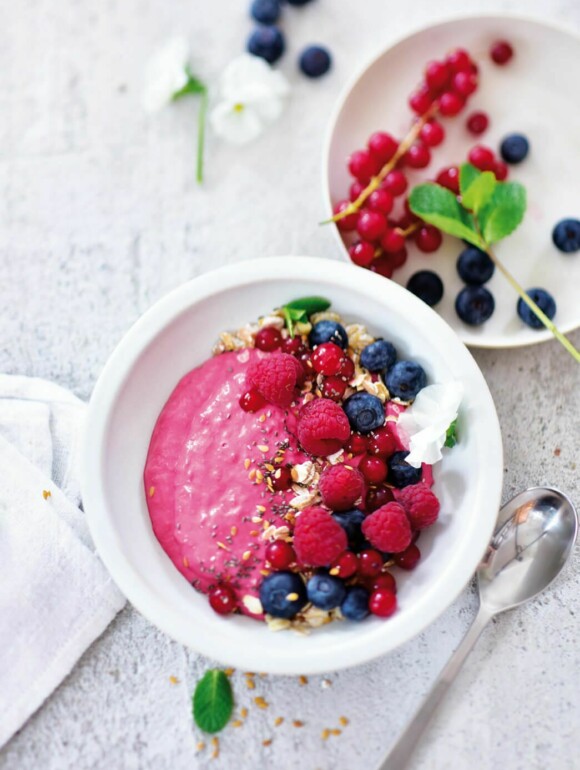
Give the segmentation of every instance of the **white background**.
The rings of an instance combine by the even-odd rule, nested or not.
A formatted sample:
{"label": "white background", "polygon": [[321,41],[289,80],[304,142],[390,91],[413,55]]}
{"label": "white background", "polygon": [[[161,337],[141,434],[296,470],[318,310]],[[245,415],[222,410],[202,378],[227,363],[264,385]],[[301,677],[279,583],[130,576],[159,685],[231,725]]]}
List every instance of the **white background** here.
{"label": "white background", "polygon": [[[207,149],[207,182],[201,190],[195,183],[195,103],[186,101],[151,118],[142,112],[139,99],[142,68],[152,50],[177,30],[191,35],[195,73],[210,81],[242,47],[250,27],[244,0],[0,0],[0,265],[0,370],[49,377],[87,398],[104,361],[125,330],[154,300],[176,285],[215,266],[250,257],[292,253],[338,257],[338,247],[330,232],[316,225],[323,212],[320,178],[321,149],[328,116],[343,84],[370,55],[406,29],[456,12],[497,9],[523,11],[580,29],[579,0],[540,0],[470,3],[460,0],[359,0],[318,0],[303,9],[287,9],[284,22],[290,48],[281,65],[294,85],[292,101],[280,122],[255,144],[239,152],[210,138]],[[240,673],[233,680],[238,705],[251,709],[245,727],[223,732],[218,761],[194,750],[199,736],[191,725],[190,696],[196,679],[209,663],[170,641],[127,607],[51,698],[0,754],[0,769],[171,768],[258,768],[352,770],[376,764],[461,638],[476,609],[476,596],[471,588],[428,631],[396,653],[370,665],[331,676],[328,688],[315,676],[303,687],[295,679],[267,677],[250,693]],[[552,589],[530,605],[497,620],[484,635],[418,751],[413,766],[420,770],[566,768],[578,767],[580,686],[579,568],[574,562]],[[578,368],[555,342],[518,351],[474,353],[492,389],[502,425],[506,455],[505,497],[530,484],[552,483],[578,498],[577,463],[580,405]],[[334,73],[317,83],[296,73],[296,51],[311,41],[328,44],[335,57]],[[343,735],[321,742],[321,729],[336,726],[343,713],[351,720]],[[252,707],[251,696],[261,694],[272,704],[266,712]],[[277,715],[287,717],[282,727],[272,727]],[[292,718],[305,721],[303,729],[290,726]]]}

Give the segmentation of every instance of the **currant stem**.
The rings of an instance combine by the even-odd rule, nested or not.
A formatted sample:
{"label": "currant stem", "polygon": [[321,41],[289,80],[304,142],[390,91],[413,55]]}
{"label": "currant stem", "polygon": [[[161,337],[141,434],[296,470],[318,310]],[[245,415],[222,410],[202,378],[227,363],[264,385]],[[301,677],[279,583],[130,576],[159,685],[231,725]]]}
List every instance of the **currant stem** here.
{"label": "currant stem", "polygon": [[198,115],[197,157],[196,174],[196,179],[199,185],[203,182],[204,156],[206,115],[208,103],[208,95],[207,88],[204,88],[200,96],[200,103]]}

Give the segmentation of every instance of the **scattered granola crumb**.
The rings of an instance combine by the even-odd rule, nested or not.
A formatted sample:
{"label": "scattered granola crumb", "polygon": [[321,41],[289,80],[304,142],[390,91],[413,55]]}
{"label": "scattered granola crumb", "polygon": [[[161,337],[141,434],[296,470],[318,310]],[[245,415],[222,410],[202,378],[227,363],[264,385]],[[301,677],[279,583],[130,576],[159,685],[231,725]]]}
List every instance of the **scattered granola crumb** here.
{"label": "scattered granola crumb", "polygon": [[258,450],[263,453],[267,453],[269,452],[269,448],[268,446],[263,444],[264,445],[258,445]]}
{"label": "scattered granola crumb", "polygon": [[284,718],[280,716],[276,718],[274,722],[274,726],[277,727],[281,725],[284,721]]}
{"label": "scattered granola crumb", "polygon": [[342,730],[341,730],[337,728],[333,728],[331,729],[330,730],[330,734],[334,736],[337,736],[342,734]]}
{"label": "scattered granola crumb", "polygon": [[234,674],[235,670],[234,668],[227,668],[223,670],[226,676],[230,677]]}
{"label": "scattered granola crumb", "polygon": [[321,683],[321,687],[322,689],[326,689],[330,687],[332,685],[332,681],[328,679],[323,679]]}
{"label": "scattered granola crumb", "polygon": [[254,702],[256,706],[261,709],[267,709],[269,706],[268,702],[261,696],[258,696],[254,698]]}
{"label": "scattered granola crumb", "polygon": [[200,752],[204,750],[206,746],[205,742],[201,741],[197,743],[196,748],[197,751]]}
{"label": "scattered granola crumb", "polygon": [[155,493],[155,486],[150,486],[149,489],[148,494],[149,492],[149,497],[153,497]]}
{"label": "scattered granola crumb", "polygon": [[328,740],[328,739],[330,736],[330,730],[327,728],[326,728],[322,730],[321,736],[322,740]]}
{"label": "scattered granola crumb", "polygon": [[212,759],[217,759],[219,755],[219,740],[216,736],[211,739],[211,743],[213,750],[212,755]]}
{"label": "scattered granola crumb", "polygon": [[266,507],[262,505],[257,505],[256,508],[257,511],[261,513],[265,513],[266,511]]}
{"label": "scattered granola crumb", "polygon": [[248,458],[247,457],[244,461],[244,467],[247,471],[248,470],[251,464],[251,460]]}
{"label": "scattered granola crumb", "polygon": [[339,717],[339,721],[342,726],[345,727],[349,724],[349,719],[344,716],[340,716],[342,717]]}
{"label": "scattered granola crumb", "polygon": [[239,720],[235,720],[231,722],[231,726],[234,728],[238,728],[243,726],[243,721]]}
{"label": "scattered granola crumb", "polygon": [[237,535],[238,530],[236,526],[232,526],[230,532],[230,533],[232,537],[236,535]]}
{"label": "scattered granola crumb", "polygon": [[187,557],[184,556],[183,559],[183,566],[186,568],[190,567],[189,566],[189,562],[187,558]]}
{"label": "scattered granola crumb", "polygon": [[176,685],[180,683],[180,680],[176,677],[172,675],[169,677],[169,681],[172,685]]}
{"label": "scattered granola crumb", "polygon": [[248,560],[251,556],[251,551],[244,551],[242,555],[242,560]]}
{"label": "scattered granola crumb", "polygon": [[557,446],[554,450],[554,456],[559,457],[561,454],[561,449],[558,447]]}
{"label": "scattered granola crumb", "polygon": [[304,722],[300,720],[293,720],[292,724],[293,724],[294,727],[299,728],[303,727],[304,726]]}
{"label": "scattered granola crumb", "polygon": [[42,494],[44,499],[45,500],[47,500],[50,496],[51,498],[51,491],[49,490],[43,490]]}
{"label": "scattered granola crumb", "polygon": [[251,679],[247,678],[249,679],[246,679],[246,685],[248,689],[253,690],[255,689],[255,682]]}
{"label": "scattered granola crumb", "polygon": [[261,678],[265,678],[267,677],[267,673],[261,672],[257,675]]}
{"label": "scattered granola crumb", "polygon": [[300,685],[304,685],[308,684],[308,679],[306,676],[302,675],[300,676],[299,677],[299,683]]}
{"label": "scattered granola crumb", "polygon": [[263,414],[258,418],[258,421],[262,423],[265,422],[266,418],[266,416],[267,415]]}
{"label": "scattered granola crumb", "polygon": [[293,591],[286,596],[286,600],[290,602],[295,601],[299,599],[299,595]]}
{"label": "scattered granola crumb", "polygon": [[231,549],[223,543],[219,541],[217,541],[217,546],[222,549],[228,551],[232,550]]}
{"label": "scattered granola crumb", "polygon": [[272,743],[272,739],[266,739],[262,741],[262,745],[266,747],[271,745]]}
{"label": "scattered granola crumb", "polygon": [[240,711],[240,714],[243,719],[245,719],[248,715],[248,710],[246,707],[242,707]]}

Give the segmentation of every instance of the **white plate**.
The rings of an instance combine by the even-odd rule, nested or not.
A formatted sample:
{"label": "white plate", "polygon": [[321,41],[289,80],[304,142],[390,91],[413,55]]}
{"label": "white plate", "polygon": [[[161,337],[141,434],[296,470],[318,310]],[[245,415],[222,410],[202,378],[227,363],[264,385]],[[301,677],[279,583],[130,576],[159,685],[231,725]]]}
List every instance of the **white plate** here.
{"label": "white plate", "polygon": [[[397,647],[424,629],[453,601],[473,574],[490,538],[497,513],[503,478],[502,448],[498,421],[487,385],[471,355],[450,328],[427,306],[393,283],[349,265],[314,258],[286,257],[244,262],[195,278],[156,303],[129,331],[106,364],[90,401],[83,455],[83,501],[94,542],[113,579],[139,611],[175,639],[212,658],[245,670],[292,674],[334,670],[362,663]],[[206,597],[196,592],[170,561],[153,534],[143,488],[143,470],[151,434],[159,412],[182,375],[206,359],[220,331],[234,329],[293,298],[314,294],[326,295],[345,319],[363,321],[376,334],[388,335],[403,356],[417,359],[425,368],[431,381],[462,380],[466,391],[459,418],[460,442],[435,469],[435,487],[443,509],[438,523],[421,535],[420,546],[424,558],[414,572],[399,575],[399,611],[387,621],[370,617],[362,623],[333,623],[305,637],[291,632],[272,633],[265,624],[239,615],[225,618],[212,612]]]}
{"label": "white plate", "polygon": [[[511,132],[522,132],[530,139],[531,153],[521,165],[510,167],[510,178],[522,182],[528,190],[528,211],[518,231],[497,246],[497,253],[525,289],[540,286],[551,292],[557,301],[556,324],[564,333],[580,326],[580,253],[564,256],[551,242],[552,226],[565,217],[580,218],[580,100],[577,96],[580,58],[580,36],[536,20],[507,16],[474,16],[450,20],[418,31],[394,43],[370,63],[347,87],[332,118],[324,157],[323,180],[327,210],[331,212],[331,202],[347,197],[351,180],[346,167],[346,158],[353,150],[364,147],[371,132],[383,129],[401,138],[408,131],[412,115],[406,101],[422,77],[426,63],[457,47],[465,47],[477,60],[481,72],[480,87],[464,112],[452,119],[442,119],[447,133],[444,143],[433,151],[432,163],[426,170],[409,172],[410,184],[434,176],[440,168],[466,160],[468,149],[477,142],[491,146],[497,153],[501,138]],[[552,338],[548,330],[534,331],[522,323],[516,313],[517,295],[498,271],[487,285],[497,300],[493,316],[481,327],[469,327],[455,315],[454,300],[463,285],[456,272],[456,259],[464,244],[447,236],[443,246],[436,254],[424,255],[411,244],[407,263],[392,278],[403,286],[415,271],[431,268],[442,277],[446,293],[436,309],[467,344],[484,347],[509,347],[529,344]],[[512,61],[502,68],[492,63],[487,55],[491,42],[500,39],[510,40],[516,53]],[[480,108],[490,115],[490,127],[481,137],[473,137],[465,127],[466,116]],[[336,226],[328,225],[336,232],[344,258],[350,259]]]}

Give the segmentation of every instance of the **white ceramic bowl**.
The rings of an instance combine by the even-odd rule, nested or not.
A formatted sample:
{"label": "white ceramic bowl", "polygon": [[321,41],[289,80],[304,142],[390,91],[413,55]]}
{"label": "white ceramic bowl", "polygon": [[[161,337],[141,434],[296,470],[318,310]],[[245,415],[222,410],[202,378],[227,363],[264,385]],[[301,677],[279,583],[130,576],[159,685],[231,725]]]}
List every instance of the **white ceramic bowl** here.
{"label": "white ceramic bowl", "polygon": [[[496,252],[524,289],[541,286],[552,293],[557,303],[555,322],[564,333],[580,327],[580,303],[577,296],[580,283],[580,255],[559,253],[550,239],[553,226],[564,217],[579,217],[580,145],[577,132],[580,125],[580,101],[570,96],[577,91],[580,36],[573,30],[521,16],[480,13],[439,22],[384,42],[389,45],[362,68],[346,86],[331,117],[323,155],[323,188],[327,214],[332,211],[332,203],[347,196],[351,180],[345,162],[351,151],[364,146],[371,132],[382,129],[402,138],[409,130],[412,116],[406,100],[421,79],[426,63],[461,45],[474,54],[480,67],[481,85],[459,117],[442,120],[447,134],[443,144],[433,150],[432,162],[423,172],[408,171],[411,185],[434,176],[440,168],[466,160],[468,149],[478,142],[498,150],[501,139],[509,133],[522,132],[530,138],[531,152],[523,164],[510,167],[510,179],[522,182],[528,190],[528,208],[523,223],[514,234],[497,245]],[[446,292],[435,309],[468,345],[487,347],[514,347],[553,339],[549,330],[533,330],[522,323],[516,312],[517,295],[497,269],[488,286],[497,301],[494,315],[480,327],[469,326],[458,318],[453,303],[463,284],[456,272],[456,260],[463,246],[458,239],[445,236],[443,247],[433,254],[422,254],[411,244],[407,263],[394,273],[393,280],[405,285],[412,274],[421,269],[433,269],[442,277]],[[493,64],[488,57],[489,46],[497,39],[507,39],[514,45],[515,57],[504,68]],[[481,137],[474,137],[465,129],[466,116],[476,110],[483,110],[490,115],[490,127]],[[333,225],[343,258],[351,261],[338,229]]]}
{"label": "white ceramic bowl", "polygon": [[[483,376],[466,348],[441,318],[419,300],[395,284],[350,265],[305,257],[283,257],[239,263],[196,278],[160,300],[129,330],[105,366],[90,403],[84,448],[83,501],[95,544],[115,582],[139,611],[173,638],[220,662],[245,669],[284,674],[313,673],[349,667],[382,655],[418,634],[455,599],[475,570],[492,532],[500,499],[503,470],[501,438],[494,406]],[[186,372],[208,358],[219,331],[234,329],[293,298],[314,294],[326,296],[345,319],[366,323],[372,332],[390,338],[403,356],[418,360],[426,369],[430,382],[461,379],[466,389],[459,422],[460,442],[435,470],[435,489],[443,504],[439,522],[421,536],[422,560],[414,572],[399,575],[399,611],[387,621],[370,618],[361,623],[333,623],[304,637],[291,632],[271,633],[266,625],[242,616],[220,617],[212,611],[205,597],[195,591],[174,567],[152,533],[141,479],[151,433],[159,413],[175,385]]]}

